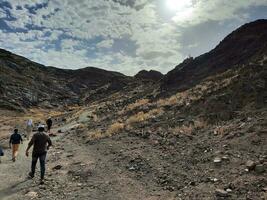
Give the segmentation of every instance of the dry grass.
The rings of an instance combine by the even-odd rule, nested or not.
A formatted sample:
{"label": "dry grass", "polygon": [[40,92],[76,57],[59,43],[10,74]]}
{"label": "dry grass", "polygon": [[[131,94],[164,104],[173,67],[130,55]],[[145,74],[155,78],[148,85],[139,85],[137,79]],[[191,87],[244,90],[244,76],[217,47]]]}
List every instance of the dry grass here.
{"label": "dry grass", "polygon": [[104,136],[104,134],[100,131],[97,131],[93,132],[92,134],[92,132],[88,134],[90,139],[94,140],[103,138]]}
{"label": "dry grass", "polygon": [[230,127],[228,126],[217,126],[214,130],[214,135],[224,135],[229,131]]}
{"label": "dry grass", "polygon": [[149,99],[142,99],[138,100],[134,103],[128,105],[122,110],[117,113],[120,115],[122,115],[129,111],[131,111],[137,108],[145,105],[149,105],[150,103],[149,104]]}
{"label": "dry grass", "polygon": [[162,106],[171,105],[175,105],[178,101],[177,97],[178,96],[174,95],[169,98],[162,99],[158,100],[156,104],[161,107]]}
{"label": "dry grass", "polygon": [[176,135],[180,134],[191,135],[192,135],[192,134],[195,130],[199,130],[204,129],[208,127],[208,125],[205,121],[201,120],[195,120],[193,124],[178,126],[174,128],[168,129]]}
{"label": "dry grass", "polygon": [[138,123],[144,121],[149,118],[149,114],[148,113],[144,113],[143,111],[141,112],[140,112],[128,118],[126,122],[128,124],[133,124]]}
{"label": "dry grass", "polygon": [[164,112],[162,108],[158,108],[154,109],[149,111],[150,112],[144,113],[143,111],[136,113],[138,114],[133,115],[126,120],[126,124],[128,125],[132,125],[140,122],[146,121],[146,120],[151,118],[154,117],[161,115]]}
{"label": "dry grass", "polygon": [[123,130],[125,126],[124,123],[115,122],[114,124],[110,125],[110,126],[106,132],[106,134],[110,136],[115,134],[118,133]]}
{"label": "dry grass", "polygon": [[134,109],[143,105],[145,105],[149,103],[149,99],[141,99],[139,100],[138,100],[134,103],[133,104],[129,104],[126,108],[127,111],[134,110]]}
{"label": "dry grass", "polygon": [[156,108],[151,110],[147,113],[149,116],[149,118],[158,116],[163,114],[164,112],[162,108]]}

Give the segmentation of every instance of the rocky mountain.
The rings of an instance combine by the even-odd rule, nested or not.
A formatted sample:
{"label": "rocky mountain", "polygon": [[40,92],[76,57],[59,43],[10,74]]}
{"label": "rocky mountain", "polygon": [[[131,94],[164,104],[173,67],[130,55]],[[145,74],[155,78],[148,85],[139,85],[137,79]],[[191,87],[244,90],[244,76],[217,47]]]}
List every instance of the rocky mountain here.
{"label": "rocky mountain", "polygon": [[34,106],[56,106],[68,104],[78,104],[85,100],[88,101],[98,98],[98,96],[105,95],[120,90],[133,79],[117,72],[112,72],[91,67],[75,70],[67,70],[44,66],[2,49],[0,51],[0,95],[1,99],[0,103],[0,107],[5,108],[19,110],[19,109]]}
{"label": "rocky mountain", "polygon": [[154,70],[146,71],[148,70],[141,70],[141,71],[137,73],[134,77],[140,80],[154,81],[156,82],[162,79],[165,76],[162,73]]}
{"label": "rocky mountain", "polygon": [[259,61],[267,61],[267,20],[263,19],[250,23],[246,24],[242,26],[233,32],[229,35],[215,48],[209,52],[198,57],[194,58],[187,58],[184,62],[180,64],[174,69],[167,74],[162,81],[162,89],[167,90],[174,89],[175,91],[179,91],[187,89],[199,83],[204,79],[212,75],[218,74],[230,69],[236,68],[240,66]]}

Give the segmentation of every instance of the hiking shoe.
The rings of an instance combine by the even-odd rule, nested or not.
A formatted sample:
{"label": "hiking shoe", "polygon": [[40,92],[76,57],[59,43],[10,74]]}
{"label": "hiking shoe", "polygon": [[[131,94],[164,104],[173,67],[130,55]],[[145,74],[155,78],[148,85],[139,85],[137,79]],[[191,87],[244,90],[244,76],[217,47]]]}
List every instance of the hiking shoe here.
{"label": "hiking shoe", "polygon": [[12,158],[12,161],[15,162],[16,160],[16,158]]}
{"label": "hiking shoe", "polygon": [[44,183],[44,179],[41,179],[40,181],[40,185],[43,185]]}
{"label": "hiking shoe", "polygon": [[28,175],[29,180],[30,179],[34,178],[34,175],[30,172]]}

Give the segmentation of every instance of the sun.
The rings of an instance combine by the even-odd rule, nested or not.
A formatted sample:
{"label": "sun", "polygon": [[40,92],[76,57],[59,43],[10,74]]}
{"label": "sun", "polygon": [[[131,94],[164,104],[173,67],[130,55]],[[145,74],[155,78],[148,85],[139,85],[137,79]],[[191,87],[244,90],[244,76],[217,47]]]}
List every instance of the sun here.
{"label": "sun", "polygon": [[180,11],[191,7],[192,5],[192,0],[166,0],[166,6],[171,10]]}

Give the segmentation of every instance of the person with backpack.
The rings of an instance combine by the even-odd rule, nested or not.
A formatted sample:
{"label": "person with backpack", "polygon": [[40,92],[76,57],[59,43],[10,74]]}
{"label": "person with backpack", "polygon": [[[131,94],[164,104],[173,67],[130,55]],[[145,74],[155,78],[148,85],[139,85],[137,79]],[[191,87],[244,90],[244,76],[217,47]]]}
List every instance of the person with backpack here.
{"label": "person with backpack", "polygon": [[47,127],[47,131],[50,135],[50,132],[53,122],[51,117],[50,117],[46,120]]}
{"label": "person with backpack", "polygon": [[49,147],[53,145],[52,144],[50,137],[43,131],[45,130],[44,125],[40,125],[38,128],[38,132],[33,135],[30,141],[26,150],[26,155],[28,158],[29,154],[29,150],[33,145],[32,157],[31,170],[32,171],[28,174],[29,178],[33,178],[35,174],[36,165],[39,158],[41,174],[40,180],[40,184],[44,184],[45,168],[45,164],[46,160],[47,150],[49,150]]}
{"label": "person with backpack", "polygon": [[32,119],[28,119],[26,123],[26,136],[27,140],[29,140],[32,133],[33,126],[33,122]]}
{"label": "person with backpack", "polygon": [[23,144],[23,140],[21,135],[18,133],[18,129],[16,129],[18,128],[14,129],[14,133],[11,136],[9,142],[9,147],[12,148],[12,161],[15,162],[16,160],[16,159],[18,152],[20,144]]}

